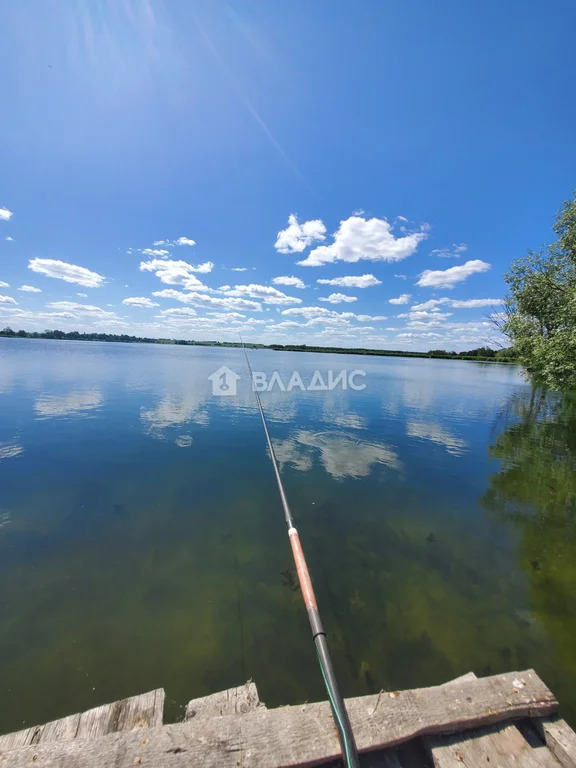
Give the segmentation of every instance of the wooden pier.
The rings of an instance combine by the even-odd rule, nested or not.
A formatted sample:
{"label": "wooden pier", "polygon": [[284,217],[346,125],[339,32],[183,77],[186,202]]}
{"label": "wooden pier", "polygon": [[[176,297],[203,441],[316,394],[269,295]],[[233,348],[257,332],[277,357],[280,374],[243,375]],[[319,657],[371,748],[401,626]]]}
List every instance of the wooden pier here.
{"label": "wooden pier", "polygon": [[[0,737],[0,768],[135,768],[187,768],[192,765],[201,768],[288,768],[292,766],[339,765],[339,745],[328,703],[322,702],[268,709],[259,699],[256,686],[251,682],[239,687],[188,702],[184,722],[163,725],[164,693],[162,689],[100,707],[53,722]],[[391,691],[345,700],[361,757],[364,768],[576,768],[576,734],[557,714],[558,704],[554,696],[533,670],[479,678],[471,673],[441,686],[403,691]]]}

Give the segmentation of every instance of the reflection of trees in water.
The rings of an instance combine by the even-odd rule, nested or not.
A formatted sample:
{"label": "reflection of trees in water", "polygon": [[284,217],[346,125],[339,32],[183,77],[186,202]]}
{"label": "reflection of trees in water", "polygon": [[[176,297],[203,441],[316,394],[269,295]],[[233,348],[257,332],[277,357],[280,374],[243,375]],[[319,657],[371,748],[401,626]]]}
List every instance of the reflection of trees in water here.
{"label": "reflection of trees in water", "polygon": [[513,521],[520,534],[518,557],[529,584],[532,614],[547,631],[555,643],[556,653],[555,666],[565,673],[576,675],[576,657],[574,650],[576,631],[576,397],[534,390],[529,396],[515,398],[509,403],[505,418],[505,427],[490,449],[491,456],[501,461],[501,470],[491,478],[490,487],[484,498],[486,506]]}

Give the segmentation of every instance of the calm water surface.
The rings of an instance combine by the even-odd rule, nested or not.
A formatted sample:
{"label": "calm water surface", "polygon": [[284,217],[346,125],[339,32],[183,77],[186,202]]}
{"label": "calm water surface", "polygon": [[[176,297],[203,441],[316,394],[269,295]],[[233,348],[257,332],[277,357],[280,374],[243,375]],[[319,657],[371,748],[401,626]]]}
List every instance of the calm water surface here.
{"label": "calm water surface", "polygon": [[[268,706],[325,698],[294,573],[282,514],[253,394],[248,391],[245,363],[240,350],[0,339],[0,733],[162,686],[167,690],[169,717],[178,719],[187,700],[253,679]],[[267,392],[262,395],[289,496],[309,561],[342,688],[346,696],[438,683],[473,669],[479,675],[533,666],[560,698],[565,716],[576,723],[576,401],[532,391],[515,367],[461,362],[252,351],[253,369],[288,374],[298,368],[304,380],[315,370],[365,369],[365,391]],[[237,397],[212,397],[208,375],[224,364],[242,374]]]}

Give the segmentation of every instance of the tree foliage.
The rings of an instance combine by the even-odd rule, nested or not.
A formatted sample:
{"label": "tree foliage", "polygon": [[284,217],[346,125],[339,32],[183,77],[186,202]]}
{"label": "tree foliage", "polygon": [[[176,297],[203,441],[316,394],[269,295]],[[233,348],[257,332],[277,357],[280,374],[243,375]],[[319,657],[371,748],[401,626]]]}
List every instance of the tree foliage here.
{"label": "tree foliage", "polygon": [[527,256],[514,262],[505,278],[510,290],[506,302],[504,316],[501,322],[501,329],[511,340],[519,359],[523,363],[534,380],[554,389],[576,390],[576,195],[572,200],[565,202],[557,216],[554,228],[558,240],[538,252],[529,252]]}

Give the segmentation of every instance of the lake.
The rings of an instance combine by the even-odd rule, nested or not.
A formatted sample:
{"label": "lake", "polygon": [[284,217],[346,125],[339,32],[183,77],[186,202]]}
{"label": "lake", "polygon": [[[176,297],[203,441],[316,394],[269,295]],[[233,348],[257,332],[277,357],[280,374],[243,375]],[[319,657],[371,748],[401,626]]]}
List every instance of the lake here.
{"label": "lake", "polygon": [[[262,700],[272,706],[326,698],[296,579],[279,498],[242,350],[223,348],[0,339],[0,733],[14,730],[159,687],[166,688],[168,718],[179,719],[188,700],[254,679]],[[560,699],[564,716],[576,725],[576,400],[531,390],[516,366],[456,361],[252,350],[252,368],[269,376],[276,370],[286,386],[294,370],[308,383],[315,372],[363,370],[362,389],[263,391],[261,395],[291,506],[309,563],[341,686],[345,696],[441,683],[473,669],[479,676],[533,666]],[[224,364],[239,375],[237,395],[213,396],[210,375]]]}

